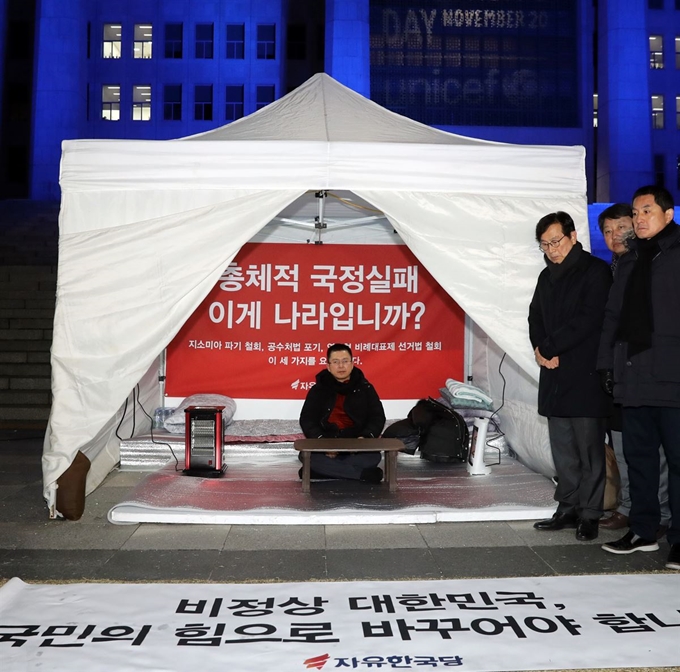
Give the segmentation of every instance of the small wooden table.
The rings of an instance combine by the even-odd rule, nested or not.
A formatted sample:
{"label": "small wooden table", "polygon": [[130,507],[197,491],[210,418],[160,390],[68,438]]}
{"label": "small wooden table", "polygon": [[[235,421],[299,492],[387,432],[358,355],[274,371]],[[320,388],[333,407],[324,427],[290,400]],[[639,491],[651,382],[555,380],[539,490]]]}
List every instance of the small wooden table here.
{"label": "small wooden table", "polygon": [[302,474],[302,485],[303,493],[310,493],[311,459],[311,452],[385,452],[385,480],[391,493],[397,490],[397,453],[404,449],[404,444],[401,440],[392,438],[340,438],[336,439],[328,438],[319,438],[317,439],[299,439],[294,442],[294,448],[302,454],[303,469]]}

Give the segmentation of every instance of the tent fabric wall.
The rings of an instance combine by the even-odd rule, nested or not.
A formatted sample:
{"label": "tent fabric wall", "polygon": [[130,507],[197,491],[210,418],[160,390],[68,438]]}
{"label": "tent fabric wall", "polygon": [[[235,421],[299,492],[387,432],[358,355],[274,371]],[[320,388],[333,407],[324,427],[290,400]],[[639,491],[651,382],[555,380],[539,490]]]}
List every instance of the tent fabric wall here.
{"label": "tent fabric wall", "polygon": [[[209,291],[239,248],[306,190],[348,189],[382,209],[399,234],[434,277],[531,379],[538,376],[528,343],[526,315],[530,294],[543,263],[533,240],[535,222],[545,213],[565,208],[573,215],[581,241],[588,242],[583,147],[533,147],[484,142],[438,131],[383,110],[325,75],[316,75],[303,86],[251,116],[212,132],[176,141],[75,140],[62,143],[60,245],[53,350],[53,402],[43,459],[45,496],[53,500],[55,482],[78,450],[85,446],[107,465],[115,464],[116,447],[104,450],[112,418],[170,340]],[[91,492],[107,471],[94,463],[86,488]]]}
{"label": "tent fabric wall", "polygon": [[472,375],[474,384],[489,392],[495,401],[501,426],[509,445],[514,449],[519,460],[536,472],[552,478],[556,474],[551,452],[546,418],[537,415],[536,403],[537,397],[537,381],[512,360],[477,324],[473,324],[471,329],[472,333]]}

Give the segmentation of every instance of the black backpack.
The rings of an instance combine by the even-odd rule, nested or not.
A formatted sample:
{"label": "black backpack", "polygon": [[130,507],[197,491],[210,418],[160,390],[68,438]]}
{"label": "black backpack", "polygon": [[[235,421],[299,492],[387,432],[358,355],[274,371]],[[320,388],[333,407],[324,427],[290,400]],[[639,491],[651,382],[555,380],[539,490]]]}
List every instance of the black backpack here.
{"label": "black backpack", "polygon": [[465,462],[468,456],[469,446],[469,432],[465,421],[460,414],[431,398],[419,400],[416,405],[408,414],[408,418],[418,429],[420,433],[419,449],[421,458],[435,462]]}
{"label": "black backpack", "polygon": [[382,438],[396,438],[400,440],[404,443],[404,449],[400,451],[413,456],[417,450],[420,440],[420,433],[418,428],[407,418],[402,420],[397,421],[386,428],[382,434]]}

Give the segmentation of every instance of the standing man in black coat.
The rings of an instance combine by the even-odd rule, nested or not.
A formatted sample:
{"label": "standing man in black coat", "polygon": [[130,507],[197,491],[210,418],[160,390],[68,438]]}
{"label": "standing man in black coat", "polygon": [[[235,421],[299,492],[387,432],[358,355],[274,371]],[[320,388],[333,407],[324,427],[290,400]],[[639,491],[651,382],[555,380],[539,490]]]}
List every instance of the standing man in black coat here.
{"label": "standing man in black coat", "polygon": [[666,535],[671,548],[666,565],[669,569],[680,570],[680,226],[674,222],[674,204],[672,196],[665,188],[651,185],[637,189],[633,197],[633,224],[636,236],[630,245],[631,251],[621,258],[607,305],[598,361],[605,383],[610,384],[616,402],[622,404],[624,456],[628,465],[631,502],[628,533],[620,539],[603,545],[604,550],[617,554],[659,550],[656,537],[660,519],[658,492],[660,468],[659,445],[663,446],[669,469],[669,499],[671,522]]}
{"label": "standing man in black coat", "polygon": [[[309,390],[300,415],[300,424],[306,438],[378,438],[382,432],[386,421],[383,407],[375,388],[367,381],[362,371],[354,366],[350,346],[343,344],[334,344],[327,350],[327,368],[316,375],[316,384]],[[350,479],[376,483],[382,481],[383,471],[377,466],[381,458],[381,452],[336,453],[315,453],[311,454],[312,478],[326,477]]]}
{"label": "standing man in black coat", "polygon": [[576,527],[576,538],[585,542],[598,537],[598,520],[602,516],[605,482],[605,431],[607,418],[612,412],[611,400],[602,389],[596,367],[597,352],[605,307],[611,283],[611,274],[607,264],[584,250],[578,241],[573,220],[565,211],[545,215],[537,224],[536,237],[547,267],[539,276],[529,313],[530,338],[540,370],[538,401],[538,414],[547,417],[551,448],[558,481],[554,497],[558,504],[557,512],[550,519],[539,521],[533,525],[537,530],[558,530],[568,527]]}

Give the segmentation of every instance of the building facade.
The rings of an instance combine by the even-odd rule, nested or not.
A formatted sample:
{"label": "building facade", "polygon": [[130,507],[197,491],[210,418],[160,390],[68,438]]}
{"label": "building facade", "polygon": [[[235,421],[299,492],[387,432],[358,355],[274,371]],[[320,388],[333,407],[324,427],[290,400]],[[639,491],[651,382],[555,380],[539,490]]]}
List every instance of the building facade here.
{"label": "building facade", "polygon": [[430,125],[461,134],[503,142],[586,146],[589,202],[627,200],[639,184],[662,182],[680,199],[680,0],[315,0],[12,0],[0,0],[0,198],[59,199],[58,172],[62,139],[79,138],[172,139],[210,130],[245,116],[279,98],[317,72],[324,71],[385,107]]}

